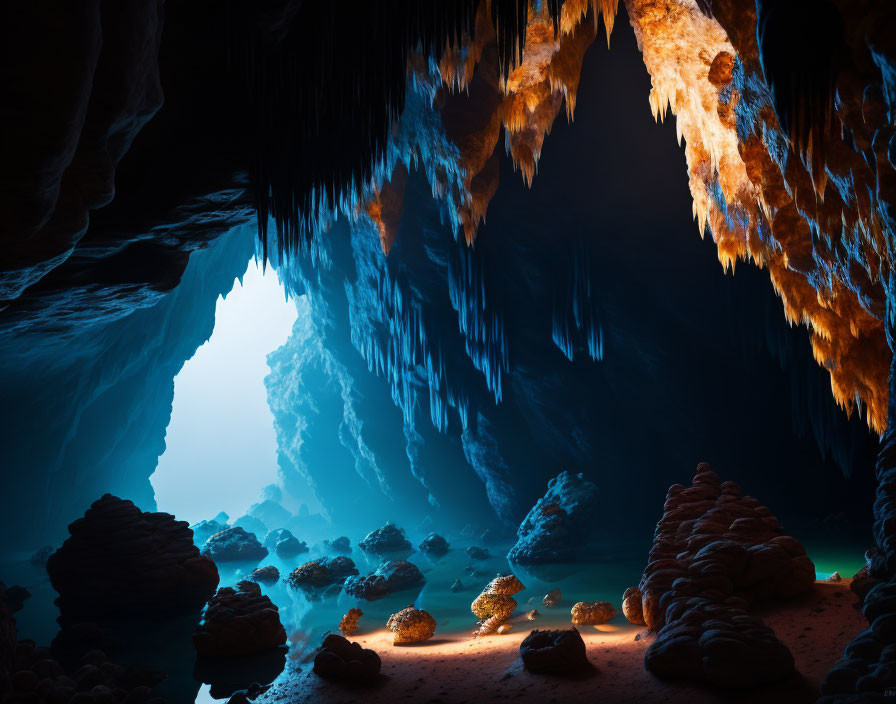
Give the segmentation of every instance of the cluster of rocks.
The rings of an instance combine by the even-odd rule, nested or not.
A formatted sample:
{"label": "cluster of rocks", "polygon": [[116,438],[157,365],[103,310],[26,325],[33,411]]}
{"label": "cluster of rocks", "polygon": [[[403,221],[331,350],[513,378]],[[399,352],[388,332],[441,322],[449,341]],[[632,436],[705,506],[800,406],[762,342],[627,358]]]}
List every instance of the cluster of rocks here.
{"label": "cluster of rocks", "polygon": [[520,644],[520,655],[526,669],[534,673],[558,675],[572,675],[589,668],[585,643],[576,628],[561,630],[533,630]]}
{"label": "cluster of rocks", "polygon": [[775,516],[756,499],[742,495],[737,483],[721,481],[705,462],[698,467],[691,488],[678,485],[670,487],[646,568],[638,588],[626,590],[622,610],[630,622],[646,626],[658,635],[646,652],[645,665],[655,674],[665,677],[709,682],[723,687],[753,687],[784,679],[793,673],[793,657],[789,651],[763,623],[746,612],[755,602],[795,596],[813,587],[816,569],[798,541],[783,534]]}
{"label": "cluster of rocks", "polygon": [[396,556],[401,555],[405,558],[413,552],[413,548],[402,529],[389,522],[382,527],[369,533],[364,539],[359,542],[359,546],[365,551],[380,556]]}
{"label": "cluster of rocks", "polygon": [[373,574],[365,576],[353,576],[345,580],[344,585],[345,593],[355,598],[372,601],[384,598],[393,593],[422,587],[425,583],[425,578],[418,568],[411,563],[403,560],[395,560],[383,563]]}
{"label": "cluster of rocks", "polygon": [[257,562],[265,558],[268,554],[268,550],[260,543],[255,535],[238,526],[234,526],[212,535],[206,542],[202,549],[202,554],[207,556],[216,562]]}
{"label": "cluster of rocks", "polygon": [[577,602],[570,611],[573,625],[598,625],[606,623],[616,616],[617,613],[614,607],[608,602],[603,601],[591,602]]}
{"label": "cluster of rocks", "polygon": [[350,641],[344,637],[334,634],[329,634],[324,639],[321,646],[314,659],[313,670],[316,674],[325,678],[345,681],[352,684],[362,685],[371,684],[379,678],[381,667],[381,660],[375,651],[363,648],[359,643]]}
{"label": "cluster of rocks", "polygon": [[425,641],[432,637],[436,628],[436,620],[426,611],[409,606],[388,618],[387,627],[394,633],[393,644],[399,644]]}
{"label": "cluster of rocks", "polygon": [[192,636],[197,653],[203,657],[224,657],[249,654],[280,647],[286,643],[286,632],[280,621],[278,609],[267,596],[262,595],[259,585],[250,581],[241,581],[235,589],[228,587],[221,588],[210,601],[202,622]]}
{"label": "cluster of rocks", "polygon": [[598,489],[581,474],[574,475],[565,471],[549,481],[547,493],[538,500],[520,525],[517,535],[518,540],[507,555],[509,561],[519,564],[540,564],[564,562],[574,562],[588,552],[593,541],[594,517],[597,505]]}
{"label": "cluster of rocks", "polygon": [[489,583],[478,597],[472,602],[471,609],[474,615],[480,620],[475,635],[482,636],[496,632],[510,617],[518,605],[512,595],[524,590],[524,585],[513,575],[503,576],[499,575]]}
{"label": "cluster of rocks", "polygon": [[440,557],[445,555],[449,550],[449,543],[444,537],[436,533],[432,532],[425,537],[418,546],[421,552],[431,557]]}
{"label": "cluster of rocks", "polygon": [[264,542],[264,547],[275,552],[281,559],[288,559],[309,551],[307,544],[303,541],[299,541],[291,532],[285,529],[278,529],[268,533]]}
{"label": "cluster of rocks", "polygon": [[308,592],[313,593],[333,587],[341,587],[347,578],[359,574],[354,562],[350,558],[341,556],[330,558],[323,558],[305,563],[294,570],[287,579],[288,584],[293,587]]}
{"label": "cluster of rocks", "polygon": [[214,562],[201,554],[193,542],[193,535],[186,522],[177,520],[168,513],[144,513],[131,502],[106,494],[89,508],[85,515],[69,525],[70,536],[48,560],[46,568],[53,586],[60,595],[59,604],[64,613],[83,613],[158,615],[201,607],[214,593],[220,579]]}

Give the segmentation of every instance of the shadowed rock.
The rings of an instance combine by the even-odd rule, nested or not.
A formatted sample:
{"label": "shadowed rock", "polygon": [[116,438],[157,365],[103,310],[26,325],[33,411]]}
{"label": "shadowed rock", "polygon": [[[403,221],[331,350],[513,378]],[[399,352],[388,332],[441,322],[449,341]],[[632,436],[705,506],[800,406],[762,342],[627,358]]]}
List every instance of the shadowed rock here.
{"label": "shadowed rock", "polygon": [[341,680],[354,684],[369,684],[376,681],[379,677],[381,666],[381,661],[378,655],[372,650],[363,648],[359,643],[349,641],[344,637],[334,634],[329,634],[323,641],[319,651],[314,660],[313,671],[324,678]]}
{"label": "shadowed rock", "polygon": [[575,674],[589,667],[585,644],[576,628],[562,630],[533,630],[520,644],[520,655],[526,669],[533,673],[563,675]]}
{"label": "shadowed rock", "polygon": [[317,590],[343,584],[346,578],[359,573],[354,563],[350,558],[340,556],[333,558],[323,558],[308,562],[295,569],[290,575],[287,580],[291,587],[307,590]]}
{"label": "shadowed rock", "polygon": [[278,582],[280,575],[279,571],[273,564],[254,569],[249,578],[254,581],[266,584],[272,584]]}
{"label": "shadowed rock", "polygon": [[449,550],[449,545],[447,540],[443,537],[433,532],[427,535],[419,545],[420,551],[429,556],[434,557],[440,557],[446,554]]}
{"label": "shadowed rock", "polygon": [[293,536],[291,532],[285,529],[277,529],[267,534],[264,543],[264,547],[274,550],[278,556],[284,559],[288,559],[309,551],[309,549],[304,541],[300,541]]}
{"label": "shadowed rock", "polygon": [[332,541],[325,540],[324,545],[333,552],[339,554],[349,554],[353,551],[350,545],[349,537],[342,536]]}
{"label": "shadowed rock", "polygon": [[402,529],[389,522],[381,528],[370,533],[358,544],[363,550],[381,556],[387,556],[403,554],[405,557],[413,552],[413,548]]}
{"label": "shadowed rock", "polygon": [[268,549],[263,547],[254,534],[248,532],[240,527],[232,527],[211,536],[206,542],[201,553],[211,558],[217,562],[236,561],[251,561],[258,562],[268,555]]}
{"label": "shadowed rock", "polygon": [[262,595],[258,584],[248,581],[241,581],[236,590],[229,587],[221,588],[209,603],[202,622],[193,634],[193,641],[199,656],[216,658],[250,654],[276,648],[286,644],[286,632],[280,621],[278,609],[267,596]]}

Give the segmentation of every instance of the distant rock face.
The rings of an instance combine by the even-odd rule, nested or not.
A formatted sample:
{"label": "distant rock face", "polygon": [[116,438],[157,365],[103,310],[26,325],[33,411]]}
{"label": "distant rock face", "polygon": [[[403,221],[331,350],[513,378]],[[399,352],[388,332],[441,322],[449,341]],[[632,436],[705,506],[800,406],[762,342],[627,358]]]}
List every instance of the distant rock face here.
{"label": "distant rock face", "polygon": [[414,549],[402,530],[390,522],[384,526],[368,534],[359,544],[362,549],[368,552],[383,556],[402,554],[410,554]]}
{"label": "distant rock face", "polygon": [[225,523],[221,523],[214,519],[209,521],[204,520],[190,526],[190,528],[193,532],[193,538],[195,543],[200,546],[204,545],[207,540],[213,535],[230,527]]}
{"label": "distant rock face", "polygon": [[232,527],[211,536],[202,549],[202,553],[217,562],[236,561],[259,561],[268,555],[268,550],[262,546],[254,534],[248,532],[240,527]]}
{"label": "distant rock face", "polygon": [[[691,487],[673,485],[669,490],[645,571],[637,590],[626,591],[627,611],[634,623],[642,622],[658,635],[646,652],[645,664],[656,676],[701,681],[724,687],[753,687],[788,678],[793,672],[793,657],[785,645],[759,620],[746,612],[756,602],[795,596],[811,588],[815,579],[815,567],[798,541],[782,533],[780,525],[769,509],[750,496],[743,496],[735,482],[721,482],[707,463],[699,464]],[[641,599],[640,612],[633,601],[639,594]]]}
{"label": "distant rock face", "polygon": [[600,602],[579,602],[574,605],[571,610],[572,623],[575,625],[598,625],[606,623],[616,616],[616,611],[609,602],[598,601]]}
{"label": "distant rock face", "polygon": [[408,607],[394,614],[388,619],[387,626],[394,634],[393,644],[397,644],[419,642],[427,640],[434,635],[436,627],[436,621],[427,611],[417,609],[412,606]]}
{"label": "distant rock face", "polygon": [[497,577],[489,583],[471,605],[472,612],[480,620],[476,634],[481,636],[493,633],[511,616],[518,604],[512,595],[525,589],[521,582],[513,575]]}
{"label": "distant rock face", "polygon": [[247,511],[247,515],[260,521],[272,530],[285,526],[292,517],[292,514],[279,503],[270,499],[266,499],[258,503],[252,505]]}
{"label": "distant rock face", "polygon": [[490,555],[488,549],[475,546],[467,547],[466,553],[471,559],[478,560],[484,560],[489,559]]}
{"label": "distant rock face", "polygon": [[520,564],[536,564],[566,562],[574,562],[592,547],[594,517],[597,506],[598,488],[579,474],[574,475],[564,471],[548,482],[548,491],[529,512],[518,530],[518,541],[508,554],[508,560]]}
{"label": "distant rock face", "polygon": [[353,635],[357,632],[359,619],[363,614],[362,610],[357,608],[350,608],[339,622],[339,631],[345,636],[349,636]]}
{"label": "distant rock face", "polygon": [[381,661],[375,650],[365,649],[358,643],[349,641],[344,637],[334,634],[326,636],[314,660],[313,671],[324,678],[342,680],[355,684],[369,684],[376,681],[379,677],[381,666]]}
{"label": "distant rock face", "polygon": [[264,522],[253,516],[245,515],[236,519],[233,524],[233,527],[238,527],[244,529],[246,532],[251,533],[257,536],[266,536],[270,530]]}
{"label": "distant rock face", "polygon": [[204,657],[224,657],[251,654],[285,645],[287,639],[285,630],[279,619],[278,607],[266,596],[262,595],[258,584],[250,581],[242,581],[236,590],[229,587],[221,588],[209,603],[202,622],[192,636],[198,655]]}
{"label": "distant rock face", "polygon": [[520,644],[520,655],[526,669],[534,673],[561,675],[575,674],[589,666],[585,644],[576,628],[562,630],[533,630]]}
{"label": "distant rock face", "polygon": [[349,577],[360,574],[351,558],[340,556],[333,558],[323,558],[305,563],[292,572],[287,580],[291,587],[308,590],[324,589],[331,586],[341,584]]}
{"label": "distant rock face", "polygon": [[324,543],[327,548],[333,552],[339,554],[350,554],[352,550],[349,539],[347,536],[342,536],[332,541],[325,540]]}
{"label": "distant rock face", "polygon": [[266,584],[272,584],[278,582],[280,575],[279,571],[274,565],[269,565],[255,569],[249,577],[254,581]]}
{"label": "distant rock face", "polygon": [[268,533],[264,541],[264,546],[270,550],[273,549],[279,557],[287,559],[309,551],[308,547],[304,541],[300,541],[296,538],[287,529],[278,529]]}
{"label": "distant rock face", "polygon": [[440,557],[446,554],[449,549],[448,541],[440,535],[433,532],[427,535],[419,545],[420,551],[429,556],[436,557]]}
{"label": "distant rock face", "polygon": [[47,561],[47,571],[53,586],[60,595],[60,608],[64,611],[159,615],[201,606],[213,595],[219,579],[217,569],[212,561],[200,554],[187,523],[165,513],[144,513],[131,502],[107,494],[93,504],[83,517],[69,525],[70,536]]}

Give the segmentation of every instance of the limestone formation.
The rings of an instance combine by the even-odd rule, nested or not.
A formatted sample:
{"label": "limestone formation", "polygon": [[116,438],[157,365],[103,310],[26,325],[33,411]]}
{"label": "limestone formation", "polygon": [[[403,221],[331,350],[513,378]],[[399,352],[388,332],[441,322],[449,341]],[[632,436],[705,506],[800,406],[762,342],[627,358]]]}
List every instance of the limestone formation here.
{"label": "limestone formation", "polygon": [[84,515],[69,526],[70,536],[48,560],[46,568],[53,586],[60,595],[60,608],[66,613],[163,615],[182,610],[201,607],[212,595],[218,583],[217,569],[212,561],[200,554],[187,523],[165,513],[144,513],[131,502],[107,494],[92,505]]}
{"label": "limestone formation", "polygon": [[428,640],[434,634],[436,627],[436,621],[427,611],[417,609],[412,606],[408,607],[394,614],[388,619],[387,626],[394,634],[393,643],[397,644],[418,642]]}
{"label": "limestone formation", "polygon": [[286,644],[286,632],[280,621],[278,609],[267,596],[262,595],[258,584],[250,581],[241,581],[236,589],[229,587],[222,587],[211,600],[200,624],[193,635],[193,640],[198,656],[215,658],[250,654],[272,649]]}
{"label": "limestone formation", "polygon": [[571,610],[571,617],[573,625],[598,625],[606,623],[616,616],[616,611],[609,602],[597,601],[599,602],[579,602],[574,605]]}
{"label": "limestone formation", "polygon": [[307,562],[294,570],[287,579],[289,585],[295,588],[306,590],[320,590],[336,585],[342,585],[348,577],[359,574],[354,562],[349,557],[340,556],[332,558],[321,558],[317,560]]}
{"label": "limestone formation", "polygon": [[357,608],[350,608],[344,615],[340,621],[339,626],[340,632],[345,636],[351,636],[358,632],[358,620],[363,614],[362,610]]}
{"label": "limestone formation", "polygon": [[[743,495],[735,482],[721,482],[706,462],[698,466],[691,488],[675,484],[669,490],[645,571],[637,590],[625,592],[626,612],[634,623],[642,622],[658,635],[647,651],[644,664],[657,676],[707,682],[724,687],[753,687],[785,679],[793,673],[793,656],[766,626],[746,612],[753,603],[799,595],[812,587],[816,569],[797,540],[784,534],[770,510],[751,497]],[[640,613],[634,602],[637,593],[641,599]]]}
{"label": "limestone formation", "polygon": [[250,579],[254,581],[266,584],[274,584],[279,580],[280,574],[278,569],[273,564],[255,569],[250,575]]}
{"label": "limestone formation", "polygon": [[520,644],[520,655],[526,669],[534,673],[561,675],[572,675],[589,667],[585,644],[576,628],[564,630],[533,630]]}
{"label": "limestone formation", "polygon": [[405,535],[402,529],[389,522],[382,527],[368,534],[364,539],[359,542],[359,546],[365,551],[385,557],[409,556],[413,551],[412,546]]}
{"label": "limestone formation", "polygon": [[512,595],[526,589],[514,575],[499,576],[499,575],[487,585],[480,595],[475,599],[471,606],[472,613],[480,620],[476,635],[487,635],[496,631],[512,614],[518,604]]}
{"label": "limestone formation", "polygon": [[300,541],[293,536],[291,532],[285,529],[277,529],[267,534],[264,541],[264,547],[275,552],[281,559],[288,559],[309,551],[309,549],[304,541]]}
{"label": "limestone formation", "polygon": [[325,637],[319,650],[314,660],[313,671],[320,676],[329,679],[341,680],[354,684],[369,684],[375,682],[379,677],[381,666],[381,661],[378,655],[372,650],[363,648],[359,643],[349,641],[344,637],[334,634],[330,634]]}
{"label": "limestone formation", "polygon": [[440,557],[448,553],[449,547],[448,541],[443,537],[435,533],[429,533],[423,540],[418,547],[425,554],[432,557]]}
{"label": "limestone formation", "polygon": [[593,518],[597,503],[597,487],[581,474],[574,475],[565,471],[549,481],[547,493],[537,501],[518,529],[518,540],[508,554],[508,560],[520,564],[536,564],[572,562],[582,558],[592,547],[594,522]]}
{"label": "limestone formation", "polygon": [[254,534],[248,532],[241,527],[232,527],[211,536],[206,542],[202,550],[202,554],[217,562],[226,562],[230,561],[237,562],[258,562],[268,555],[268,549],[263,547]]}

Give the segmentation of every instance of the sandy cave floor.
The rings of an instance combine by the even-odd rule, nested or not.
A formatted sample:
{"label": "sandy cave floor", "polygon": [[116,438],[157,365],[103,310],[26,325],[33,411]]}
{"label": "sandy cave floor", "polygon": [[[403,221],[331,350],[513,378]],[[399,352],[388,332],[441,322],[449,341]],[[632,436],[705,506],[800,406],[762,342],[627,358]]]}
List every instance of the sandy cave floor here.
{"label": "sandy cave floor", "polygon": [[259,703],[294,701],[349,702],[410,702],[449,703],[518,700],[542,702],[654,702],[698,704],[725,701],[799,704],[816,700],[820,683],[831,666],[839,659],[846,644],[867,625],[854,605],[858,602],[845,580],[839,583],[817,582],[809,596],[756,611],[792,651],[800,676],[782,684],[748,692],[712,689],[688,684],[661,681],[646,671],[642,662],[651,638],[619,617],[610,626],[580,627],[594,671],[574,680],[531,674],[524,670],[518,655],[520,642],[539,621],[527,622],[522,615],[513,618],[513,633],[477,639],[461,635],[436,635],[428,642],[410,646],[392,646],[390,633],[384,629],[371,632],[362,631],[352,639],[379,653],[383,663],[381,683],[366,689],[351,688],[342,683],[325,681],[311,672],[311,653],[293,653],[293,660],[273,688],[255,701]]}

